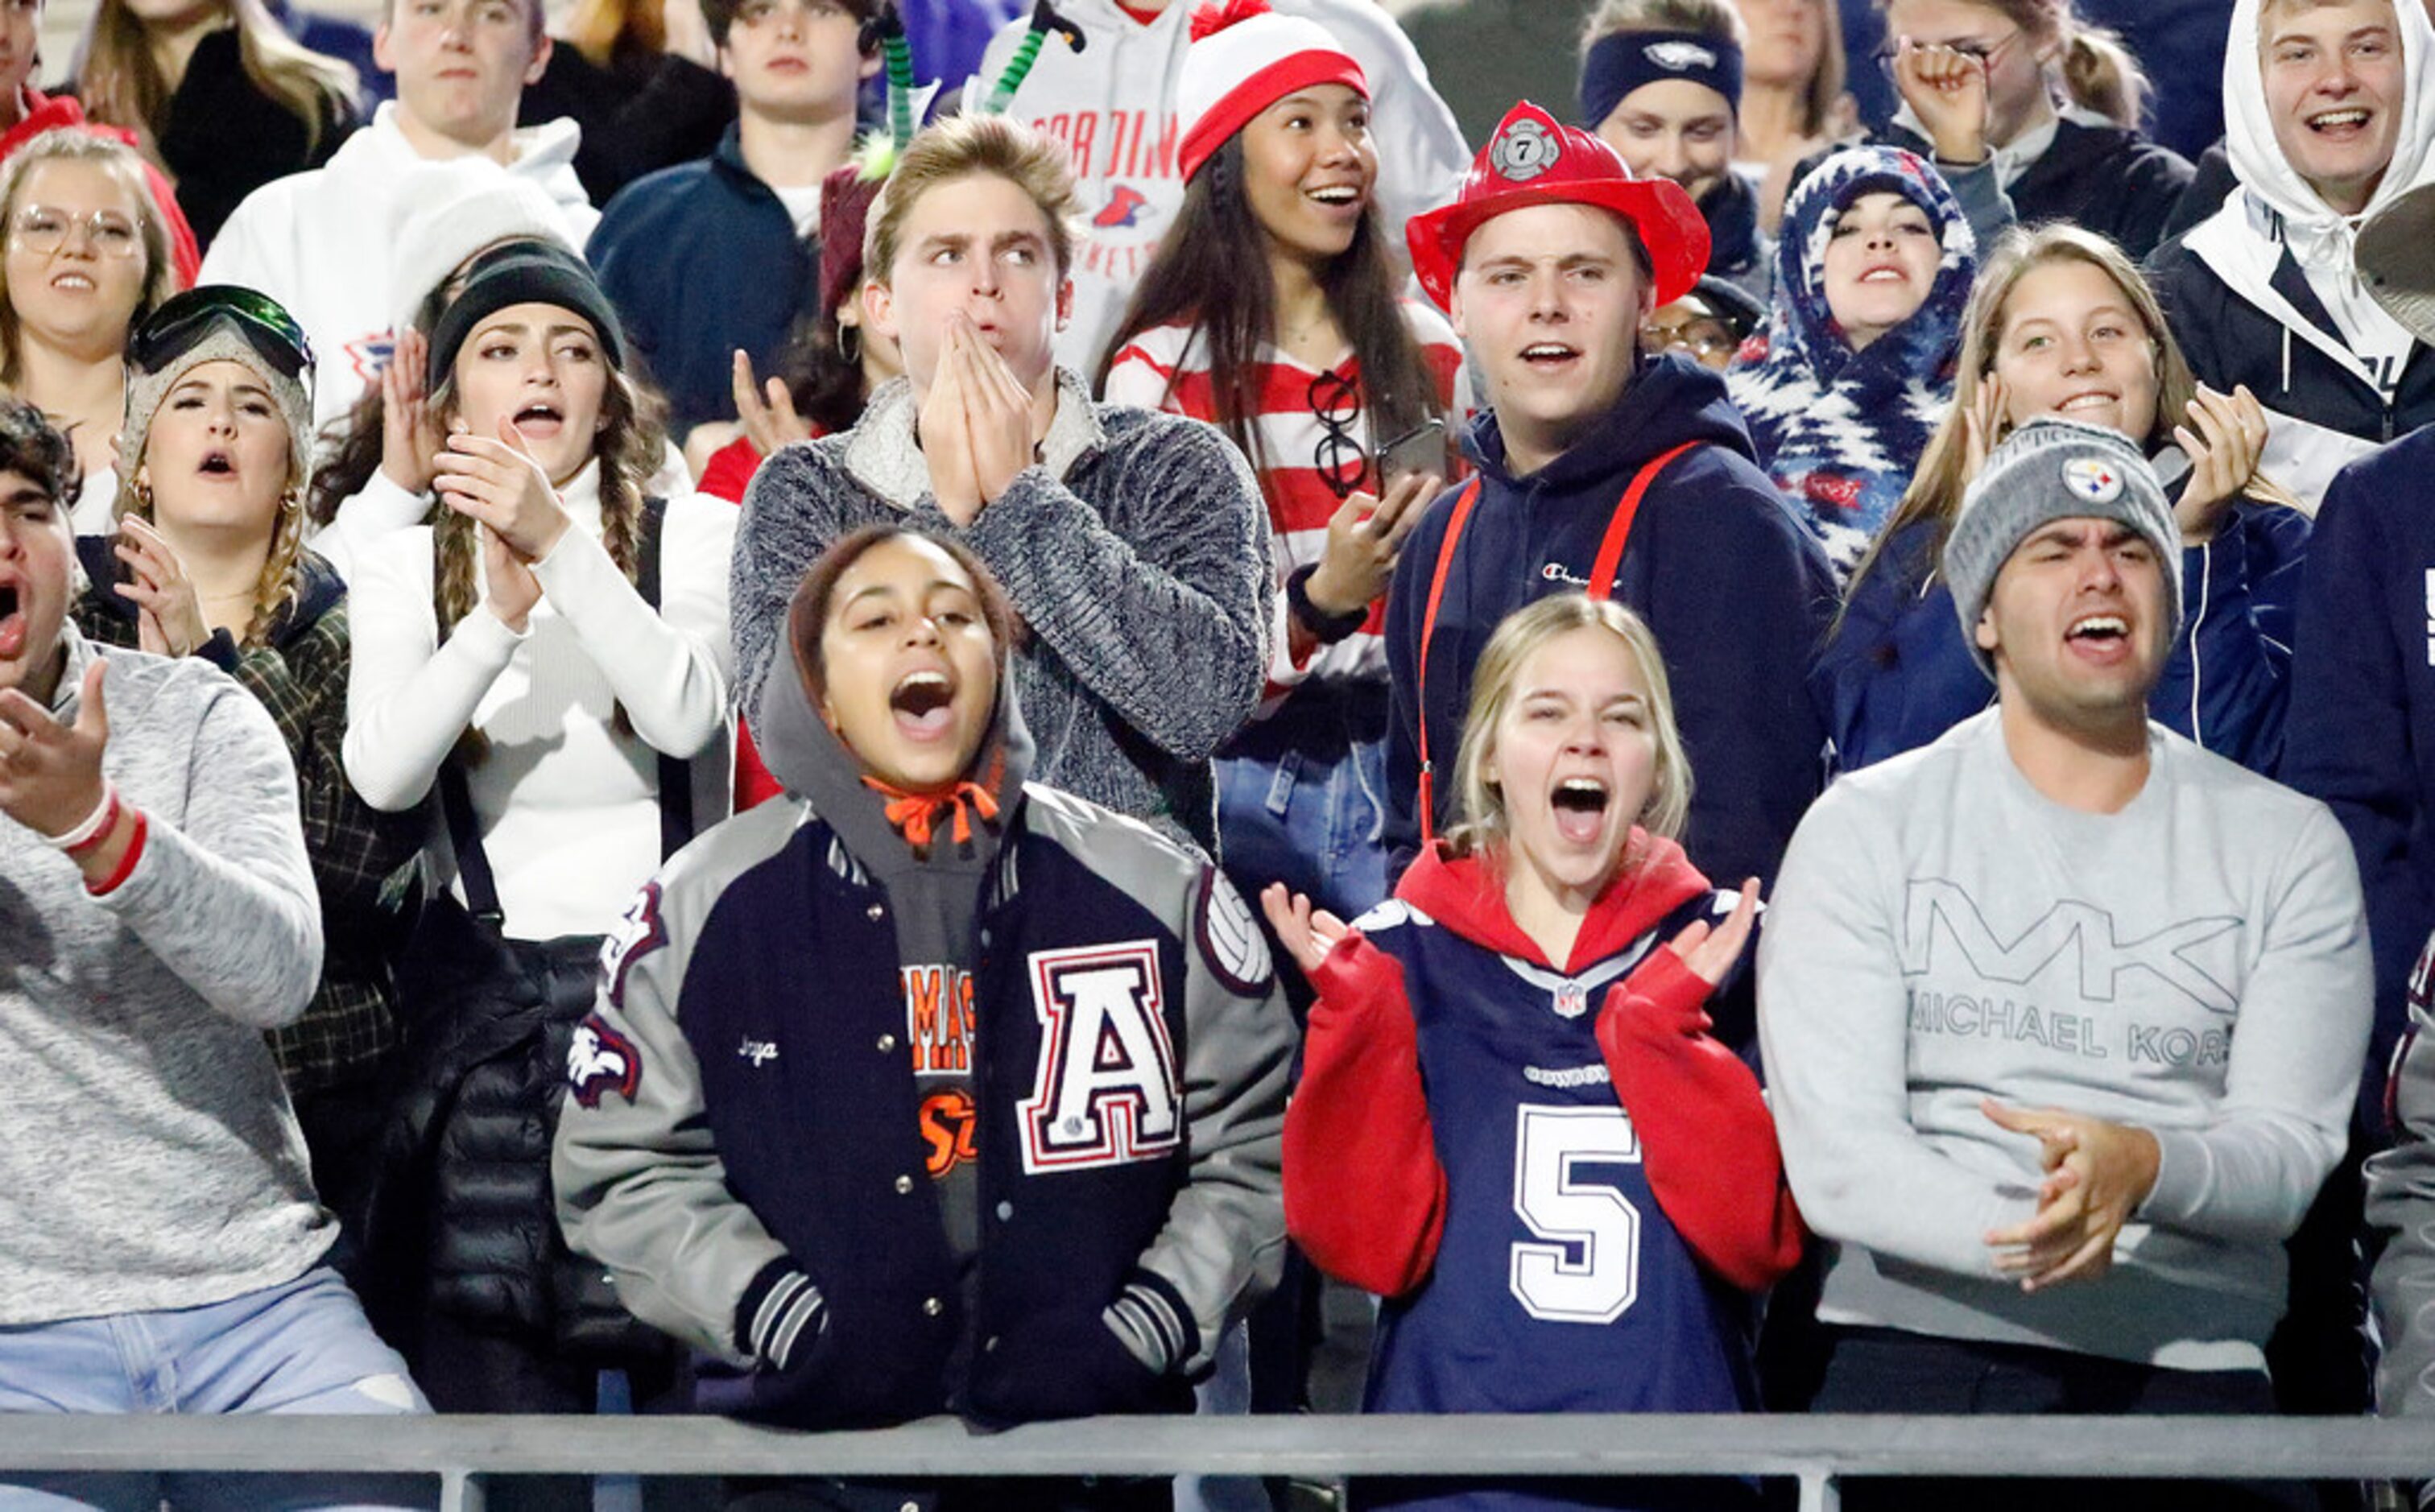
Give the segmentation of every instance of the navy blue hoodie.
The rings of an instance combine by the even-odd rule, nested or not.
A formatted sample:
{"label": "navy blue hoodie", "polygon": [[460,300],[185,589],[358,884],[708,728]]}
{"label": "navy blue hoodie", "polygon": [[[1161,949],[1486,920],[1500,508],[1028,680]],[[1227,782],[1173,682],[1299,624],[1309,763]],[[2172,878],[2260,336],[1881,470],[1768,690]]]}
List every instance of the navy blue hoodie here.
{"label": "navy blue hoodie", "polygon": [[2427,499],[2424,482],[2435,469],[2435,429],[2429,427],[2369,454],[2338,472],[2318,513],[2297,604],[2296,633],[2281,780],[2329,805],[2351,839],[2363,886],[2375,970],[2375,1019],[2362,1093],[2372,1129],[2380,1126],[2384,1074],[2408,1015],[2406,998],[2412,964],[2435,925],[2435,507]]}
{"label": "navy blue hoodie", "polygon": [[[1480,414],[1464,438],[1482,487],[1451,564],[1432,637],[1426,710],[1440,829],[1458,800],[1454,772],[1474,667],[1501,619],[1547,593],[1583,590],[1613,511],[1640,466],[1685,440],[1706,442],[1669,463],[1646,493],[1616,575],[1615,596],[1649,624],[1662,651],[1695,784],[1684,848],[1702,873],[1721,879],[1771,878],[1795,826],[1821,784],[1823,729],[1804,684],[1834,602],[1833,577],[1818,546],[1756,465],[1749,434],[1719,376],[1678,355],[1646,361],[1614,409],[1556,460],[1528,476],[1513,476],[1494,414]],[[1398,874],[1418,848],[1418,667],[1424,612],[1456,490],[1435,501],[1405,544],[1390,594],[1385,629],[1392,683],[1392,717],[1388,743],[1389,842]]]}

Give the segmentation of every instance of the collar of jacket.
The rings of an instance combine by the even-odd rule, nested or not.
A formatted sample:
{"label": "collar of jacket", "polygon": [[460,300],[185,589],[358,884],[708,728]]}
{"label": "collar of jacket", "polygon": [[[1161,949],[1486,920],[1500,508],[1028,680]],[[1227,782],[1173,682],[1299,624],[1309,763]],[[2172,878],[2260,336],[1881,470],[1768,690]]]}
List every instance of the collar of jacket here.
{"label": "collar of jacket", "polygon": [[1590,904],[1567,963],[1553,963],[1511,918],[1499,870],[1479,854],[1451,858],[1441,844],[1421,852],[1399,884],[1394,895],[1463,938],[1505,955],[1573,973],[1623,951],[1686,902],[1711,888],[1676,842],[1633,829],[1632,843],[1642,850],[1641,863],[1624,871]]}
{"label": "collar of jacket", "polygon": [[775,192],[753,172],[742,154],[740,143],[740,122],[730,121],[710,158],[714,172],[720,174],[735,188],[749,197],[758,197],[776,201]]}
{"label": "collar of jacket", "polygon": [[1482,409],[1464,434],[1464,450],[1492,488],[1516,490],[1533,486],[1561,495],[1590,487],[1621,486],[1640,465],[1684,440],[1701,439],[1754,460],[1755,453],[1748,426],[1728,394],[1724,378],[1684,356],[1643,356],[1621,396],[1606,414],[1584,427],[1573,444],[1532,474],[1514,474],[1494,410]]}
{"label": "collar of jacket", "polygon": [[[907,377],[890,380],[872,394],[863,415],[845,438],[844,464],[850,476],[894,507],[907,511],[931,491],[929,470],[914,435],[919,408]],[[1077,462],[1102,446],[1106,438],[1086,384],[1078,373],[1060,365],[1056,369],[1058,405],[1039,450],[1041,463],[1052,476],[1062,479]]]}

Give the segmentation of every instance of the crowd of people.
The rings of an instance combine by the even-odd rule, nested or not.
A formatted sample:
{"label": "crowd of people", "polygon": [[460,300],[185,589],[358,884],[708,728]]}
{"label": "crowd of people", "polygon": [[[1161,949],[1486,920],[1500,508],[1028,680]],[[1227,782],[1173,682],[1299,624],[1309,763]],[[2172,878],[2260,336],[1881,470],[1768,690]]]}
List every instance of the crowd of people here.
{"label": "crowd of people", "polygon": [[[2156,66],[2068,0],[1632,0],[1389,11],[1369,0],[589,0],[554,39],[538,0],[390,0],[371,31],[249,0],[97,0],[62,90],[33,88],[40,0],[0,8],[0,1042],[23,1110],[0,1167],[0,1411],[376,1414],[697,1410],[795,1428],[1306,1409],[1324,1287],[1375,1297],[1365,1411],[2434,1414],[2435,562],[2435,26],[2421,0],[2224,0],[2219,79]],[[1093,1479],[727,1482],[703,1506],[1089,1512],[1268,1504],[1258,1484]],[[0,1474],[0,1507],[427,1507],[414,1476]],[[1760,1507],[1771,1487],[1720,1479],[1465,1481],[1359,1480],[1352,1505],[1459,1509]],[[2086,1507],[2355,1508],[2362,1486],[2090,1481],[2067,1488]],[[1855,1484],[1853,1507],[2043,1506],[2051,1482]],[[503,1507],[587,1505],[576,1476],[500,1486]],[[2222,141],[2155,140],[2219,91]]]}

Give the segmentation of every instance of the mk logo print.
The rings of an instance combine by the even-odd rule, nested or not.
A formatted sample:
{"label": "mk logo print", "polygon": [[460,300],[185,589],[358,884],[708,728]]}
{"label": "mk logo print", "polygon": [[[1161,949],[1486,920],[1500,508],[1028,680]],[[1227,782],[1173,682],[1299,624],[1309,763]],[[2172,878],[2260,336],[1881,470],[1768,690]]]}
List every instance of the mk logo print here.
{"label": "mk logo print", "polygon": [[2236,932],[2244,920],[2235,916],[2207,916],[2174,923],[2139,939],[2119,940],[2111,913],[2077,900],[2060,902],[2008,941],[1998,936],[1960,886],[1940,879],[1914,879],[1908,886],[1904,923],[1903,970],[1906,976],[1918,977],[1932,970],[1939,936],[1960,952],[1970,971],[1983,980],[2026,985],[2060,957],[2071,957],[2080,995],[2090,1002],[2115,1002],[2121,973],[2143,970],[2214,1012],[2229,1015],[2237,1011],[2238,1000],[2228,983],[2236,973]]}
{"label": "mk logo print", "polygon": [[1118,1164],[1162,1157],[1180,1147],[1182,1132],[1180,1080],[1165,1019],[1157,946],[1146,941],[1034,953],[1029,959],[1031,983],[1042,1036],[1034,1089],[1018,1106],[1026,1174]]}

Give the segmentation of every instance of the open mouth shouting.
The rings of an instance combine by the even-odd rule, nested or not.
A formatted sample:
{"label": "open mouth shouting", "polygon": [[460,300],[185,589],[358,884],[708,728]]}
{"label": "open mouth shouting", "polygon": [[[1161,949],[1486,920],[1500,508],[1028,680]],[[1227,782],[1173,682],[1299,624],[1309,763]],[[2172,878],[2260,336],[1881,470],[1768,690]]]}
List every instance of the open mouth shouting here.
{"label": "open mouth shouting", "polygon": [[22,607],[23,596],[19,585],[15,581],[0,580],[0,661],[12,661],[22,653],[27,638],[29,627]]}
{"label": "open mouth shouting", "polygon": [[1540,340],[1526,346],[1519,354],[1528,370],[1544,375],[1555,375],[1567,372],[1581,360],[1582,351],[1572,344],[1554,340]]}
{"label": "open mouth shouting", "polygon": [[224,448],[214,448],[203,455],[196,469],[200,475],[219,479],[233,479],[237,472],[237,466],[233,453]]}
{"label": "open mouth shouting", "polygon": [[548,439],[557,438],[564,428],[563,409],[554,401],[539,400],[527,404],[514,413],[510,421],[520,433],[529,439]]}
{"label": "open mouth shouting", "polygon": [[889,706],[896,728],[906,738],[926,746],[954,738],[954,705],[958,689],[951,674],[938,670],[924,669],[911,672],[898,681],[889,692]]}
{"label": "open mouth shouting", "polygon": [[1613,793],[1605,780],[1590,776],[1572,776],[1559,781],[1549,798],[1554,826],[1560,837],[1571,845],[1594,846],[1600,837]]}
{"label": "open mouth shouting", "polygon": [[2066,647],[2079,659],[2102,664],[2112,664],[2127,659],[2133,650],[2131,622],[2124,615],[2112,611],[2100,611],[2081,615],[2068,625],[2064,638]]}

